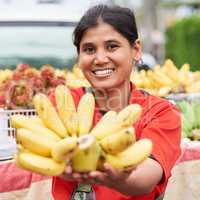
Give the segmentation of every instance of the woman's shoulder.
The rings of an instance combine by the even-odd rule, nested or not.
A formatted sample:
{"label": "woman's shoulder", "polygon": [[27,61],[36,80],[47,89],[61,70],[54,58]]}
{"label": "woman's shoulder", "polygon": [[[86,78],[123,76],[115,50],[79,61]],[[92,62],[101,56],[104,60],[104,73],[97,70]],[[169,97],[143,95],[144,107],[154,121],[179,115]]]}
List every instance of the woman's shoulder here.
{"label": "woman's shoulder", "polygon": [[157,113],[161,111],[170,109],[175,110],[177,110],[177,108],[175,104],[164,98],[163,98],[153,95],[142,89],[136,89],[135,93],[135,97],[133,98],[137,99],[132,103],[139,103],[143,108],[146,112],[151,111],[151,112],[153,111]]}

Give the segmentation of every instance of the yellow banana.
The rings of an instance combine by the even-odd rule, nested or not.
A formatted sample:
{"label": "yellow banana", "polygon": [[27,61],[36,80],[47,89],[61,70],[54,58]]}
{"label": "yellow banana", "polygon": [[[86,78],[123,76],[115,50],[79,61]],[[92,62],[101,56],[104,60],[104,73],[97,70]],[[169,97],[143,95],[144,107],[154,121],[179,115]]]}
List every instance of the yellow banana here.
{"label": "yellow banana", "polygon": [[29,116],[32,122],[36,123],[37,124],[45,126],[41,119],[36,115],[32,116]]}
{"label": "yellow banana", "polygon": [[89,133],[92,127],[93,122],[93,118],[95,106],[95,101],[94,96],[90,93],[85,93],[81,98],[79,102],[78,109],[78,121],[79,125],[78,126],[78,132],[79,136],[81,136]]}
{"label": "yellow banana", "polygon": [[27,116],[16,114],[17,115],[12,115],[10,120],[11,124],[12,127],[17,129],[20,128],[25,128],[35,133],[36,134],[40,134],[45,136],[46,137],[51,138],[57,141],[60,140],[60,137],[55,133],[49,129],[44,126],[37,123],[31,118]]}
{"label": "yellow banana", "polygon": [[19,168],[21,168],[21,166],[19,162],[18,156],[17,152],[16,155],[15,153],[13,157],[15,165]]}
{"label": "yellow banana", "polygon": [[178,77],[181,85],[183,85],[183,87],[186,87],[190,85],[190,80],[191,80],[190,76],[191,78],[190,66],[189,64],[186,64],[182,65],[182,66],[178,72]]}
{"label": "yellow banana", "polygon": [[78,143],[77,138],[73,137],[67,137],[56,143],[55,146],[53,146],[51,154],[52,154],[53,159],[59,162],[63,162],[63,161],[67,163],[70,159],[76,152],[78,149]]}
{"label": "yellow banana", "polygon": [[174,84],[174,82],[165,74],[160,70],[154,70],[154,80],[158,82],[161,86],[173,86]]}
{"label": "yellow banana", "polygon": [[101,132],[102,127],[106,126],[108,124],[116,122],[116,118],[117,114],[115,111],[109,110],[111,111],[106,112],[99,121],[93,128],[90,133],[95,135],[95,136],[101,133],[102,131]]}
{"label": "yellow banana", "polygon": [[130,146],[126,149],[120,153],[116,155],[107,154],[103,155],[105,156],[105,161],[117,169],[125,169],[131,167],[135,167],[147,158],[151,154],[152,148],[152,142],[148,139],[142,139],[138,141]]}
{"label": "yellow banana", "polygon": [[65,164],[64,162],[60,163],[57,162],[51,158],[44,157],[30,152],[24,151],[22,151],[17,154],[17,165],[24,169],[37,173],[44,175],[51,176],[57,176],[63,173],[63,172],[65,168]]}
{"label": "yellow banana", "polygon": [[161,70],[164,74],[165,74],[172,80],[173,80],[174,83],[178,83],[179,81],[178,70],[176,66],[174,64],[170,59],[167,59],[164,64]]}
{"label": "yellow banana", "polygon": [[71,94],[71,93],[67,87],[63,85],[59,85],[58,87],[57,85],[55,92],[56,104],[58,111],[59,116],[61,119],[64,125],[67,130],[69,135],[73,136],[77,136],[78,134],[78,118],[74,102],[73,98]]}
{"label": "yellow banana", "polygon": [[58,114],[55,109],[51,102],[47,96],[41,93],[39,93],[34,96],[33,101],[34,106],[39,116],[47,127],[52,130],[56,133],[62,138],[68,136],[67,131],[61,120],[58,115]]}
{"label": "yellow banana", "polygon": [[107,153],[112,154],[116,154],[124,150],[129,146],[134,143],[136,139],[134,129],[131,125],[130,127],[122,129],[121,131],[114,133],[102,139],[99,143],[103,150]]}
{"label": "yellow banana", "polygon": [[165,87],[161,87],[158,91],[158,94],[156,94],[160,97],[164,97],[168,95],[172,89],[172,88],[168,86],[163,86]]}
{"label": "yellow banana", "polygon": [[115,132],[115,131],[118,127],[117,122],[117,113],[114,111],[108,111],[99,121],[91,131],[90,134],[95,136],[97,140],[100,140],[109,135]]}
{"label": "yellow banana", "polygon": [[[85,145],[83,141],[83,149],[80,149],[72,158],[72,167],[74,171],[79,172],[87,172],[92,171],[97,169],[98,161],[101,154],[101,149],[99,145],[96,141],[94,136],[89,135],[90,136],[89,144],[88,144]],[[84,135],[82,139],[84,142],[84,136],[89,136],[87,135]],[[86,146],[87,145],[87,148]]]}
{"label": "yellow banana", "polygon": [[[95,136],[98,139],[96,140],[100,140],[107,136],[120,131],[122,129],[130,126],[134,124],[138,119],[141,114],[142,110],[140,105],[136,104],[133,104],[129,105],[122,110],[116,115],[113,114],[113,111],[106,112],[105,117],[108,120],[100,120],[96,126],[95,126],[91,132],[91,134]],[[106,116],[107,114],[108,116],[108,117]]]}
{"label": "yellow banana", "polygon": [[138,104],[131,104],[127,106],[118,113],[117,118],[117,119],[122,127],[127,127],[133,125],[139,118],[142,112],[142,109],[140,105]]}
{"label": "yellow banana", "polygon": [[36,134],[29,130],[28,129],[20,128],[21,129],[17,129],[16,139],[17,143],[21,144],[22,146],[32,152],[43,156],[50,157],[51,155],[51,151],[52,147],[56,144],[56,141],[53,139],[51,139],[41,134]]}

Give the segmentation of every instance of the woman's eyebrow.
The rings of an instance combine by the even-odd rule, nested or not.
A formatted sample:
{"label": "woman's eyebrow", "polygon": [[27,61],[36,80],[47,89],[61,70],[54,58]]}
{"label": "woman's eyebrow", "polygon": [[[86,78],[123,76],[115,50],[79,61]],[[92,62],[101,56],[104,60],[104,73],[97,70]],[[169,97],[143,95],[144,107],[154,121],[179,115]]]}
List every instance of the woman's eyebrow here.
{"label": "woman's eyebrow", "polygon": [[120,43],[116,40],[114,39],[110,39],[105,41],[107,43]]}
{"label": "woman's eyebrow", "polygon": [[95,45],[91,42],[86,42],[81,45],[83,47],[93,46]]}

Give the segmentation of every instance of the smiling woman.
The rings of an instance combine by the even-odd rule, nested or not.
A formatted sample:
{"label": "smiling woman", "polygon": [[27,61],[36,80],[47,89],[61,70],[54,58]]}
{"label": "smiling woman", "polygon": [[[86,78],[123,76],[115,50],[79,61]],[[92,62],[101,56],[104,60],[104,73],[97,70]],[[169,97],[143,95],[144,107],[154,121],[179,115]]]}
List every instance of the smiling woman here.
{"label": "smiling woman", "polygon": [[27,63],[31,65],[36,67],[40,67],[45,64],[50,64],[58,68],[66,67],[70,68],[75,62],[75,49],[72,42],[72,33],[74,29],[76,22],[70,21],[19,21],[1,21],[0,24],[0,68],[11,68],[15,67],[18,63]]}

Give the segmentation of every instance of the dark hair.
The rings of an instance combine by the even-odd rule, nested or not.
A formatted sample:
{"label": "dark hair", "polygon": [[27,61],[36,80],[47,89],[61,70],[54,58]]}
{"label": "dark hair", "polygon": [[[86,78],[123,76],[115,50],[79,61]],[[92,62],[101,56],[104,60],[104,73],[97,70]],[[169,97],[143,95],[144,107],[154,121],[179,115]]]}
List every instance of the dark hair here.
{"label": "dark hair", "polygon": [[79,52],[80,44],[82,38],[84,34],[87,29],[98,25],[99,21],[99,20],[110,25],[117,31],[125,37],[129,42],[132,45],[138,37],[138,35],[136,23],[134,13],[128,8],[117,6],[110,6],[101,4],[90,8],[83,16],[80,20],[74,31],[73,36],[73,42],[76,47],[78,52]]}

